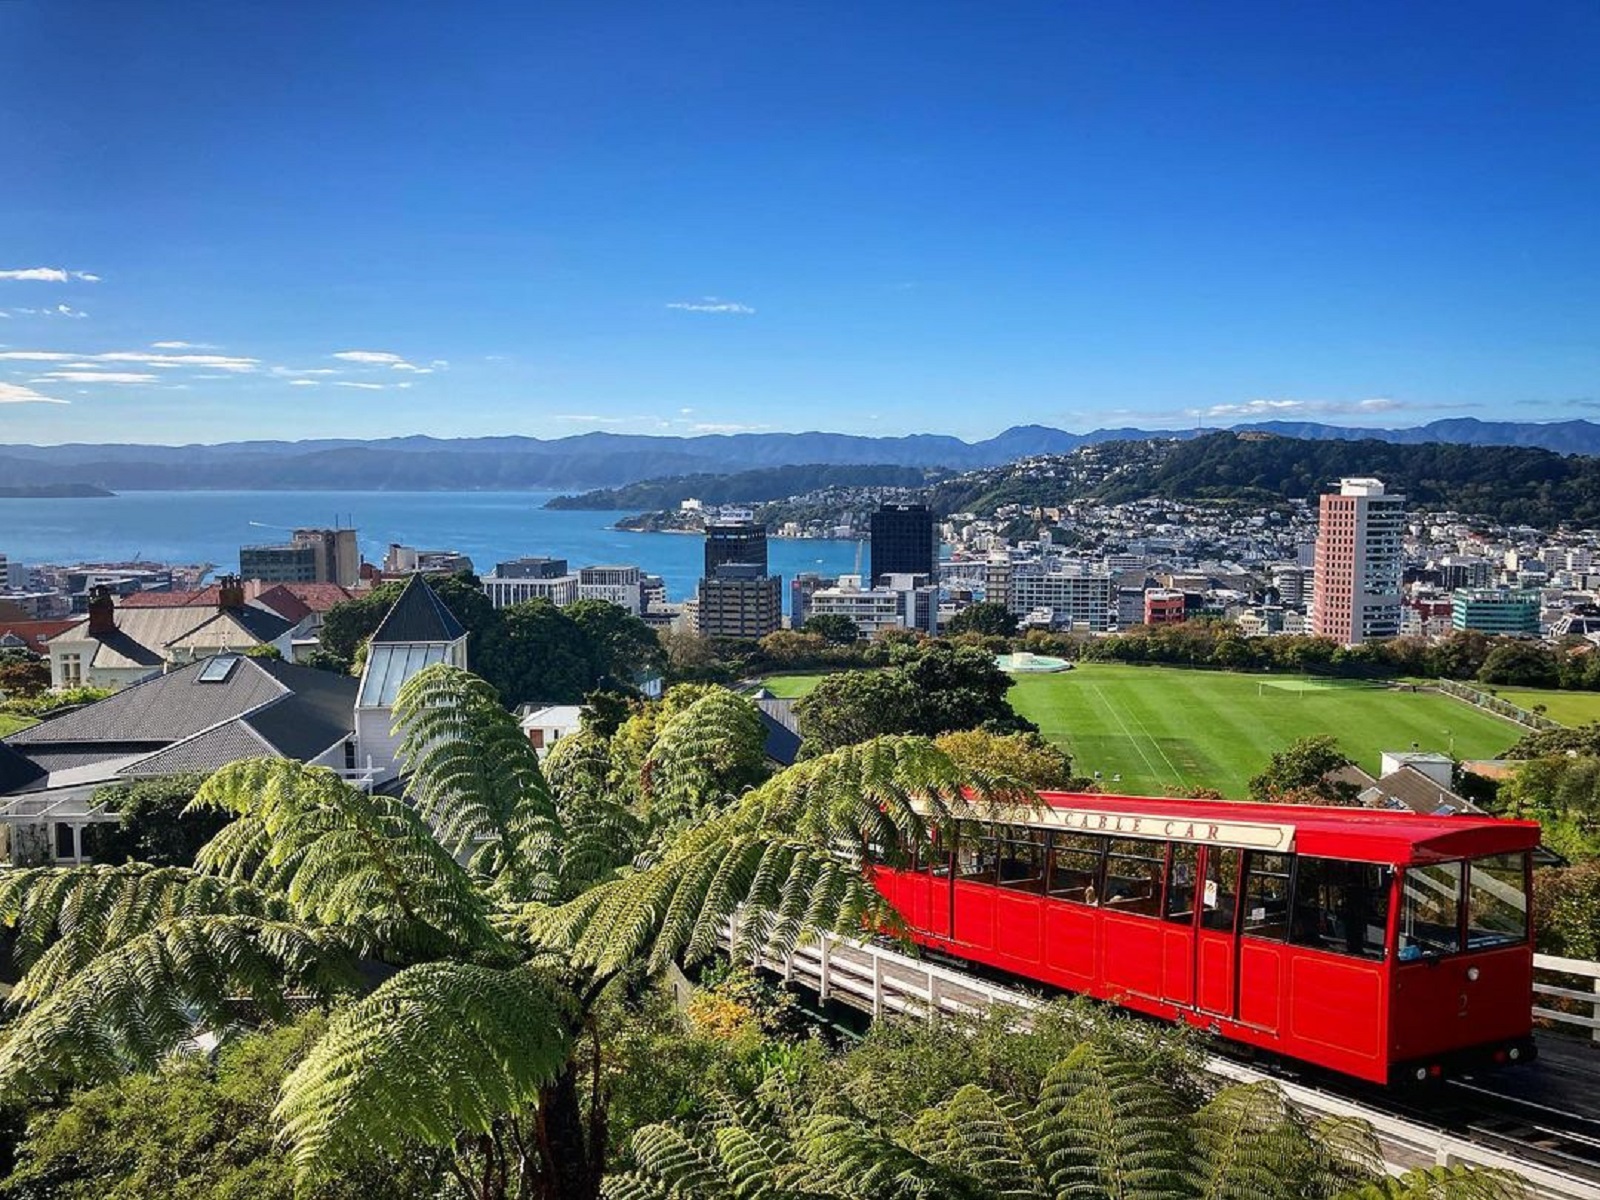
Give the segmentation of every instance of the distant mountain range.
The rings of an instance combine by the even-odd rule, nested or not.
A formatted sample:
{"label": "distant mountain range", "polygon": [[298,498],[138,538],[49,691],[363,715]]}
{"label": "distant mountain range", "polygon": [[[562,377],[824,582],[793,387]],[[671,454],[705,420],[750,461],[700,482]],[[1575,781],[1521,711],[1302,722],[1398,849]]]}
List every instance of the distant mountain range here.
{"label": "distant mountain range", "polygon": [[[999,465],[1030,455],[1067,453],[1083,445],[1126,440],[1189,439],[1202,432],[1116,428],[1077,434],[1038,425],[1013,427],[990,439],[974,442],[938,435],[876,437],[816,432],[665,437],[597,432],[546,440],[526,437],[442,439],[420,436],[367,440],[248,441],[213,445],[162,446],[91,444],[0,446],[0,483],[9,487],[80,484],[119,490],[191,489],[356,490],[569,490],[618,486],[665,476],[699,473],[718,474],[769,466],[870,464],[963,470]],[[1481,446],[1537,447],[1565,454],[1600,454],[1600,424],[1583,420],[1549,423],[1493,422],[1461,417],[1391,431],[1278,420],[1232,427],[1312,440],[1377,440],[1400,444],[1445,443]]]}

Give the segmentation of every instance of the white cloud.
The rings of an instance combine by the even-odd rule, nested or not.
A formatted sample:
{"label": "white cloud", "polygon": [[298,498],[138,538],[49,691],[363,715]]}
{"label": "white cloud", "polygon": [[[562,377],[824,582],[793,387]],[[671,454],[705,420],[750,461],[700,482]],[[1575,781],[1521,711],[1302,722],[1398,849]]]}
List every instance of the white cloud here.
{"label": "white cloud", "polygon": [[24,385],[0,382],[0,404],[42,403],[59,404],[68,404],[68,401],[44,395]]}
{"label": "white cloud", "polygon": [[299,378],[289,380],[289,386],[306,387],[317,387],[321,386],[320,380]]}
{"label": "white cloud", "polygon": [[79,319],[87,317],[87,313],[65,304],[60,304],[49,308],[34,308],[20,307],[7,310],[0,310],[0,316],[8,317],[25,316],[50,317],[63,317]]}
{"label": "white cloud", "polygon": [[750,424],[703,422],[690,425],[691,430],[697,433],[728,433],[753,432],[773,428],[767,424]]}
{"label": "white cloud", "polygon": [[434,360],[430,366],[420,366],[409,361],[402,356],[391,352],[354,350],[334,353],[331,357],[344,361],[359,364],[365,366],[386,367],[392,370],[418,374],[431,374],[437,369],[443,369],[449,365],[445,360]]}
{"label": "white cloud", "polygon": [[1258,417],[1369,414],[1389,411],[1408,407],[1396,399],[1377,397],[1353,402],[1340,401],[1284,399],[1257,399],[1239,403],[1216,404],[1204,410],[1206,417]]}
{"label": "white cloud", "polygon": [[632,423],[642,419],[638,417],[628,416],[608,416],[593,414],[556,414],[551,418],[558,421],[603,425],[616,425]]}
{"label": "white cloud", "polygon": [[41,378],[45,380],[78,383],[126,384],[141,384],[155,382],[159,377],[153,374],[145,373],[62,370],[48,373]]}
{"label": "white cloud", "polygon": [[24,351],[0,351],[0,360],[39,362],[70,362],[123,363],[149,367],[183,367],[204,368],[237,374],[255,372],[261,365],[258,359],[236,356],[173,354],[160,354],[138,351],[91,354],[28,350]]}
{"label": "white cloud", "polygon": [[337,381],[333,386],[365,390],[385,390],[386,385],[377,383],[346,381]]}
{"label": "white cloud", "polygon": [[69,276],[65,270],[55,268],[37,267],[33,268],[0,270],[0,280],[17,281],[68,282]]}
{"label": "white cloud", "polygon": [[68,271],[60,268],[42,267],[7,269],[0,270],[0,281],[67,282],[74,279],[83,282],[96,283],[101,281],[101,277],[95,274],[79,271]]}
{"label": "white cloud", "polygon": [[682,407],[679,411],[681,415],[690,415],[694,413],[695,409],[691,407]]}
{"label": "white cloud", "polygon": [[270,369],[273,375],[284,378],[321,377],[338,375],[342,373],[339,369],[329,368],[296,369],[279,366],[275,366]]}
{"label": "white cloud", "polygon": [[665,306],[669,309],[700,313],[750,315],[756,312],[754,308],[741,303],[719,299],[713,296],[707,296],[695,301],[670,302]]}
{"label": "white cloud", "polygon": [[151,343],[152,349],[163,350],[204,350],[217,349],[215,345],[207,343],[195,343],[179,340],[161,341]]}

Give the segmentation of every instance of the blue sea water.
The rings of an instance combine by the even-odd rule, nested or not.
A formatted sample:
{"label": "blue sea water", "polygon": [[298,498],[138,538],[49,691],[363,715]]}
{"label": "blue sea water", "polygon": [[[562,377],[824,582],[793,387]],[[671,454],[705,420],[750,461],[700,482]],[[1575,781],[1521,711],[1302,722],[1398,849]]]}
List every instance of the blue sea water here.
{"label": "blue sea water", "polygon": [[[355,525],[364,557],[379,563],[390,542],[429,549],[452,549],[471,556],[480,574],[487,574],[498,561],[530,554],[567,558],[572,566],[629,562],[664,578],[671,600],[692,597],[702,567],[702,539],[690,535],[624,532],[610,528],[623,513],[548,510],[541,507],[550,494],[526,492],[393,492],[133,491],[110,498],[58,499],[0,499],[0,554],[31,564],[142,560],[186,564],[209,561],[221,569],[236,569],[240,545],[286,541],[292,528]],[[787,579],[804,570],[836,575],[852,571],[858,550],[855,542],[771,538],[770,569]]]}

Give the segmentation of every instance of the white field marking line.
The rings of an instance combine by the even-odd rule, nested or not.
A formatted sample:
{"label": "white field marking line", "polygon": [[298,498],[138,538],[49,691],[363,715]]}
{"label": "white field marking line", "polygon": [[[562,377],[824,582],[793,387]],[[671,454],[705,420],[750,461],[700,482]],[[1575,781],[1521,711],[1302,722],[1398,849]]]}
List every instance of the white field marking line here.
{"label": "white field marking line", "polygon": [[1173,772],[1180,785],[1188,785],[1187,778],[1166,753],[1159,740],[1149,732],[1148,728],[1136,712],[1130,709],[1129,714],[1133,720],[1138,726]]}
{"label": "white field marking line", "polygon": [[[1096,685],[1089,685],[1096,697],[1122,729],[1124,734],[1143,758],[1153,775],[1160,775],[1160,770],[1157,764],[1145,751],[1140,741],[1113,706],[1105,700],[1102,690]],[[1183,781],[1180,776],[1177,780],[1180,785]]]}

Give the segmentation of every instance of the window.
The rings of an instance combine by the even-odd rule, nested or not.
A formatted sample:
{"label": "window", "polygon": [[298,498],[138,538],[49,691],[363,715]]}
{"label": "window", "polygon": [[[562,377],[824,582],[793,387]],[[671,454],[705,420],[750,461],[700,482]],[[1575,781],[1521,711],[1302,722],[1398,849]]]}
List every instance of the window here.
{"label": "window", "polygon": [[61,679],[63,687],[77,687],[82,685],[82,654],[68,653],[61,656]]}
{"label": "window", "polygon": [[1106,838],[1093,834],[1058,832],[1053,835],[1049,892],[1052,897],[1092,905],[1098,902],[1100,869]]}
{"label": "window", "polygon": [[1165,869],[1166,843],[1139,839],[1115,839],[1110,842],[1106,859],[1102,905],[1117,912],[1156,916],[1159,911],[1162,881]]}
{"label": "window", "polygon": [[1243,934],[1259,938],[1283,941],[1288,933],[1290,900],[1290,856],[1252,851],[1246,857],[1245,898],[1241,930]]}
{"label": "window", "polygon": [[1202,926],[1208,930],[1233,932],[1237,897],[1240,851],[1233,848],[1212,846],[1208,848],[1206,856],[1207,865],[1203,896]]}
{"label": "window", "polygon": [[1480,858],[1469,863],[1467,918],[1467,949],[1472,950],[1523,942],[1527,936],[1526,854],[1516,853]]}
{"label": "window", "polygon": [[996,830],[1000,835],[998,842],[998,881],[1002,887],[1042,894],[1044,890],[1044,879],[1047,833],[1019,826],[1001,826]]}
{"label": "window", "polygon": [[1171,844],[1170,868],[1168,876],[1165,908],[1167,920],[1188,924],[1193,924],[1197,875],[1198,846],[1193,843],[1175,842]]}
{"label": "window", "polygon": [[357,767],[357,754],[356,743],[348,738],[343,744],[344,767],[348,771],[355,771]]}
{"label": "window", "polygon": [[75,830],[71,824],[64,822],[58,822],[54,824],[55,846],[55,859],[60,860],[76,860],[78,856]]}
{"label": "window", "polygon": [[1402,961],[1457,952],[1461,947],[1460,931],[1462,863],[1453,862],[1412,868],[1406,870],[1398,957]]}
{"label": "window", "polygon": [[995,883],[997,878],[996,864],[997,856],[993,828],[973,822],[962,822],[957,847],[957,876],[960,881],[976,883]]}
{"label": "window", "polygon": [[953,839],[948,839],[942,829],[935,828],[930,830],[930,844],[926,853],[926,861],[925,866],[930,876],[942,879],[950,877],[953,848]]}
{"label": "window", "polygon": [[1293,911],[1289,940],[1296,945],[1376,960],[1384,959],[1390,897],[1391,868],[1380,865],[1301,856],[1296,862]]}

